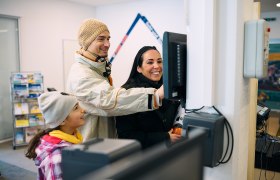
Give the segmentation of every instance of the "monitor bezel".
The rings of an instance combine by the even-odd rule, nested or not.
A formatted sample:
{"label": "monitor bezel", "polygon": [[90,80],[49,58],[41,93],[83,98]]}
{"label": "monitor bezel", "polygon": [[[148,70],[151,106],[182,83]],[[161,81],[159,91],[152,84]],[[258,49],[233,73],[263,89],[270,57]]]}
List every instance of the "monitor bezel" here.
{"label": "monitor bezel", "polygon": [[164,95],[165,99],[181,101],[181,106],[185,107],[186,98],[187,70],[187,35],[183,34],[165,31],[163,35],[163,44],[162,49],[163,53],[163,73]]}

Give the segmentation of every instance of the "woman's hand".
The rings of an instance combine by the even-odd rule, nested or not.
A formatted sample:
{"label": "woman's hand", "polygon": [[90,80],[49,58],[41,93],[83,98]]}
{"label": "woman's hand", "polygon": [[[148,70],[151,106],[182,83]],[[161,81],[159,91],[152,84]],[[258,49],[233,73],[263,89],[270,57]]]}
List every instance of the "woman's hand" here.
{"label": "woman's hand", "polygon": [[181,138],[181,135],[175,134],[172,133],[173,129],[172,129],[168,132],[169,134],[171,143],[172,142],[173,143],[177,141]]}

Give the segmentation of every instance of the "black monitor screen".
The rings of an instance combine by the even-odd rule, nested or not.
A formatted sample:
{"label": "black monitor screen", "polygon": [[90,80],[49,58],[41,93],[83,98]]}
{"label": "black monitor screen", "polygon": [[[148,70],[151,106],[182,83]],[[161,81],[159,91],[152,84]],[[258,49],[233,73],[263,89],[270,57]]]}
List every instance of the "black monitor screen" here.
{"label": "black monitor screen", "polygon": [[109,165],[102,169],[82,178],[83,180],[96,179],[113,179],[117,180],[138,179],[153,179],[168,180],[172,179],[176,180],[178,179],[203,180],[203,144],[207,137],[206,132],[198,128],[189,132],[189,138],[185,138],[181,141],[172,146],[168,148],[163,144],[154,147],[145,151],[141,154],[132,155],[118,161]]}
{"label": "black monitor screen", "polygon": [[186,93],[186,85],[187,53],[187,38],[186,34],[182,34],[170,32],[164,32],[163,37],[163,71],[164,93],[164,98],[172,100],[180,100],[183,107],[185,107]]}

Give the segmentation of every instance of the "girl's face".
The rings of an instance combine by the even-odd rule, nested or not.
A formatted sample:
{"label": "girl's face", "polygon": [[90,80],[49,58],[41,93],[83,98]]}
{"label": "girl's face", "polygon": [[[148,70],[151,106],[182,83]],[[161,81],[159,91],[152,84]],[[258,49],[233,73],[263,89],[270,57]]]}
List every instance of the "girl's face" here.
{"label": "girl's face", "polygon": [[70,128],[76,129],[77,128],[83,125],[84,125],[85,121],[84,119],[84,115],[85,111],[80,107],[78,103],[74,106],[74,108],[73,109],[68,116],[65,121],[64,121],[66,125]]}
{"label": "girl's face", "polygon": [[147,78],[153,81],[157,81],[156,82],[160,80],[162,76],[162,59],[160,53],[156,50],[152,49],[147,51],[142,55],[143,62],[141,67],[138,66],[137,69],[138,72],[141,73]]}

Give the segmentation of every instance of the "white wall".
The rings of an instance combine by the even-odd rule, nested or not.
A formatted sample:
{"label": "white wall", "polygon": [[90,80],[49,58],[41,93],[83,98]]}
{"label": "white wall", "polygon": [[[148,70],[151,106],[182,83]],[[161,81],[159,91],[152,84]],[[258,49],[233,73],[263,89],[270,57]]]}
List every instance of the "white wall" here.
{"label": "white wall", "polygon": [[213,70],[214,63],[213,59],[215,47],[213,45],[215,37],[215,31],[216,25],[214,21],[214,17],[216,12],[215,5],[212,0],[210,1],[198,1],[186,0],[186,11],[188,42],[188,59],[187,82],[187,108],[190,109],[199,108],[203,106],[209,106],[213,105],[213,94],[214,90],[212,84],[214,83]]}
{"label": "white wall", "polygon": [[95,17],[95,9],[89,6],[81,5],[74,3],[70,3],[66,1],[54,0],[46,0],[42,1],[34,0],[0,0],[0,14],[16,16],[20,17],[19,25],[20,27],[20,67],[21,71],[39,71],[43,73],[44,77],[44,83],[45,87],[54,87],[59,90],[63,90],[63,39],[76,39],[78,29],[82,21],[87,18]]}
{"label": "white wall", "polygon": [[[163,33],[164,31],[168,31],[186,34],[185,16],[184,5],[184,0],[152,0],[154,1],[146,0],[136,2],[116,4],[108,6],[100,6],[96,8],[96,17],[104,22],[108,25],[111,35],[111,47],[109,51],[109,57],[111,57],[124,36],[130,27],[135,18],[136,18],[137,12],[146,17],[151,24],[162,39]],[[149,45],[156,46],[161,51],[162,48],[160,43],[156,39],[143,22],[140,19],[124,44],[113,62],[112,69],[112,73],[114,84],[117,87],[121,86],[127,79],[129,75],[134,58],[137,52],[142,46]]]}
{"label": "white wall", "polygon": [[263,12],[261,15],[262,18],[270,18],[275,17],[276,19],[276,21],[272,21],[268,22],[271,29],[270,35],[270,39],[280,38],[280,11],[276,11],[274,12]]}
{"label": "white wall", "polygon": [[255,135],[249,125],[249,123],[255,123],[256,116],[250,116],[250,112],[255,115],[256,113],[256,87],[250,86],[250,80],[243,78],[243,53],[244,31],[244,21],[252,19],[257,19],[257,9],[255,8],[253,0],[239,0],[235,1],[215,0],[204,1],[202,0],[187,0],[188,18],[188,34],[191,38],[189,42],[189,77],[189,102],[188,106],[209,104],[217,107],[228,120],[233,130],[234,140],[234,147],[232,156],[229,162],[214,168],[205,168],[205,179],[209,179],[214,180],[219,179],[238,180],[247,179],[248,175],[248,164],[254,162],[254,159],[249,159],[249,154],[255,151],[249,152],[249,142]]}

